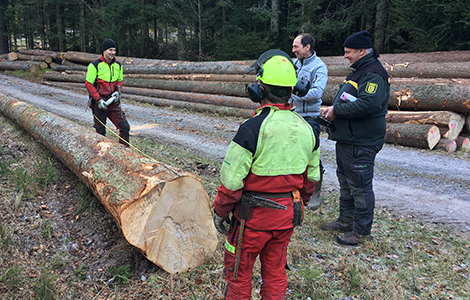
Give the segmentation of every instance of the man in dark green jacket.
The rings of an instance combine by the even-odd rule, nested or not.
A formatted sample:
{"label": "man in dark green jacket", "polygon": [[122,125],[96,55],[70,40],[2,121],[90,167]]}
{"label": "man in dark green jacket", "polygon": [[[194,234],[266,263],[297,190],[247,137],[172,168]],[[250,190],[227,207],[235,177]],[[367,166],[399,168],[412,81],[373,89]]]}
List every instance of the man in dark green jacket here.
{"label": "man in dark green jacket", "polygon": [[349,60],[354,71],[348,75],[340,87],[331,106],[323,110],[322,115],[335,125],[329,129],[329,139],[336,141],[337,176],[340,186],[340,207],[339,216],[336,221],[322,225],[322,229],[330,229],[346,232],[337,236],[338,243],[354,246],[370,236],[374,214],[375,198],[372,186],[375,156],[381,149],[385,141],[386,123],[385,119],[390,93],[390,78],[378,59],[379,55],[375,50],[370,35],[368,31],[362,31],[349,36],[344,43],[345,58]]}

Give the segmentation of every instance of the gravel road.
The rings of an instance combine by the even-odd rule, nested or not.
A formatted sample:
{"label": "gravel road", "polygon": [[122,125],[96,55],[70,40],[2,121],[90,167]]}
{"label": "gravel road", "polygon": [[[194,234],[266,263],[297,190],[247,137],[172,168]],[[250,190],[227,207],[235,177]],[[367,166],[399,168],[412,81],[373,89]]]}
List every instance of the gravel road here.
{"label": "gravel road", "polygon": [[[377,157],[374,185],[378,207],[393,209],[398,215],[414,215],[423,222],[441,224],[465,236],[470,237],[470,153],[457,155],[440,152],[401,147],[386,144]],[[124,99],[122,106],[131,125],[131,135],[137,136],[188,149],[212,158],[222,160],[226,150],[241,121],[225,117],[221,119],[213,117],[173,111],[147,105],[141,105]],[[87,95],[36,83],[0,74],[0,92],[87,126],[92,126],[91,110],[86,111]],[[335,174],[334,143],[327,139],[326,135],[321,137],[322,159],[326,170],[323,187],[324,192],[338,192],[338,185]]]}

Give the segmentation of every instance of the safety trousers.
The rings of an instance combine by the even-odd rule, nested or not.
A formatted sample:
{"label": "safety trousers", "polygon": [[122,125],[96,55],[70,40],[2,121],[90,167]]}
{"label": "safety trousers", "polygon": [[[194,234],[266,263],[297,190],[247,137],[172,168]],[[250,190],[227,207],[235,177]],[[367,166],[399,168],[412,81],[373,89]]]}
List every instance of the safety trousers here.
{"label": "safety trousers", "polygon": [[119,139],[119,143],[120,143],[128,147],[129,139],[130,126],[128,122],[125,114],[118,103],[112,103],[106,110],[102,110],[97,107],[96,101],[92,101],[92,108],[94,116],[94,125],[96,132],[106,137],[106,128],[102,125],[106,123],[106,119],[109,118],[119,131],[119,136],[123,139]]}
{"label": "safety trousers", "polygon": [[236,257],[236,247],[238,240],[238,235],[239,223],[235,222],[237,226],[232,226],[229,231],[225,245],[224,263],[225,273],[224,279],[227,283],[225,299],[232,300],[240,300],[251,299],[252,287],[252,277],[253,267],[258,256],[260,257],[261,268],[262,286],[260,292],[261,299],[266,300],[280,300],[285,298],[287,287],[287,276],[285,271],[287,251],[288,246],[293,229],[278,231],[256,231],[246,228],[243,235],[240,255],[240,259],[237,279],[233,279]]}

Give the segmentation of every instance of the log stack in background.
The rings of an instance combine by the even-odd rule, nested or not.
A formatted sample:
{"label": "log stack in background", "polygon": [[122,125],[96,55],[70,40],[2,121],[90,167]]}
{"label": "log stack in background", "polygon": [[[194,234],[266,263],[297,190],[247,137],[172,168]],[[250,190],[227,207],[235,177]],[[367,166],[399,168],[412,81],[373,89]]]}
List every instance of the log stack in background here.
{"label": "log stack in background", "polygon": [[[388,109],[386,142],[405,146],[429,149],[443,149],[450,152],[460,149],[470,152],[470,61],[470,51],[449,51],[447,52],[384,54],[379,58],[391,77],[391,93]],[[124,65],[124,79],[123,98],[161,106],[172,106],[191,110],[249,118],[258,104],[253,103],[246,95],[245,84],[255,81],[255,75],[245,73],[253,61],[198,62],[146,59],[118,56],[117,59]],[[52,70],[45,73],[45,81],[49,84],[65,88],[86,90],[84,84],[87,65],[100,55],[69,51],[57,56],[63,59],[61,63],[51,65]],[[329,78],[323,97],[323,105],[330,105],[342,81],[351,71],[346,60],[341,55],[331,57],[321,57],[328,67]]]}

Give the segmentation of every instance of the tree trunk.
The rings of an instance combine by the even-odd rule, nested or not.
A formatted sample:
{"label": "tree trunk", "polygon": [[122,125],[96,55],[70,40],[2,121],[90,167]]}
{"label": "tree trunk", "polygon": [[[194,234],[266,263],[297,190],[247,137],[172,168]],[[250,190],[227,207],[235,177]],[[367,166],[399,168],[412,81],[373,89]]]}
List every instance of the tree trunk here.
{"label": "tree trunk", "polygon": [[444,128],[444,132],[441,131],[442,137],[452,140],[456,139],[460,133],[463,127],[465,119],[463,115],[457,113],[446,111],[423,111],[417,112],[395,111],[389,111],[385,118],[388,123],[401,123],[424,124],[431,124],[440,126]]}
{"label": "tree trunk", "polygon": [[[149,80],[153,79],[162,80],[177,80],[200,81],[208,81],[231,82],[237,82],[250,83],[256,81],[256,77],[253,75],[221,74],[179,74],[175,75],[167,74],[169,75],[161,74],[129,74],[126,72],[124,72],[124,77],[127,78],[145,79]],[[63,70],[67,69],[65,65]]]}
{"label": "tree trunk", "polygon": [[470,152],[470,138],[468,137],[463,136],[459,136],[456,140],[457,148],[457,150],[461,150],[464,152]]}
{"label": "tree trunk", "polygon": [[[463,51],[453,51],[431,52],[402,53],[384,54],[380,54],[379,60],[384,64],[394,64],[417,63],[426,63],[431,62],[435,63],[454,62],[461,62],[470,61],[470,50],[465,50]],[[342,56],[322,56],[321,59],[327,64],[348,64],[348,61]]]}
{"label": "tree trunk", "polygon": [[441,138],[439,142],[436,145],[434,149],[438,149],[443,150],[450,153],[453,152],[455,152],[457,149],[457,144],[455,140],[450,140],[445,138]]}
{"label": "tree trunk", "polygon": [[183,92],[171,91],[155,89],[139,88],[135,88],[124,85],[123,90],[126,94],[138,95],[143,96],[150,97],[196,103],[216,105],[221,106],[231,107],[255,110],[260,105],[253,102],[247,97],[236,97],[221,95],[217,95],[189,92],[191,93]]}
{"label": "tree trunk", "polygon": [[[413,77],[424,78],[470,78],[470,62],[466,61],[450,62],[443,62],[439,63],[433,62],[421,62],[389,64],[381,61],[388,74],[392,77],[413,78]],[[347,63],[335,64],[327,63],[328,71],[328,76],[347,76],[352,70]]]}
{"label": "tree trunk", "polygon": [[22,54],[38,56],[48,56],[52,58],[54,62],[59,63],[61,63],[64,59],[64,52],[53,51],[37,49],[19,49],[17,52]]}
{"label": "tree trunk", "polygon": [[441,137],[438,127],[434,125],[424,124],[410,124],[392,123],[388,123],[387,126],[385,139],[387,143],[396,144],[400,145],[426,149],[433,149],[439,141]]}
{"label": "tree trunk", "polygon": [[13,70],[11,71],[20,70],[32,72],[39,71],[39,67],[37,63],[34,63],[22,61],[3,61],[3,59],[0,63],[0,70]]}
{"label": "tree trunk", "polygon": [[29,61],[44,62],[48,64],[52,62],[53,60],[51,56],[46,56],[30,55],[19,53],[17,53],[17,60],[24,61]]}
{"label": "tree trunk", "polygon": [[[200,81],[196,82],[192,81],[149,80],[141,79],[128,78],[122,83],[126,87],[134,87],[172,91],[217,94],[228,96],[246,97],[245,85],[240,83],[210,82],[206,82]],[[46,71],[43,78],[47,80],[60,81],[85,82],[85,75],[70,74],[66,74],[53,71]]]}
{"label": "tree trunk", "polygon": [[187,109],[192,111],[205,112],[213,113],[219,115],[249,118],[253,116],[254,110],[247,109],[235,107],[222,106],[202,103],[180,101],[176,100],[158,98],[148,97],[143,97],[139,95],[124,94],[123,95],[124,99],[127,99],[143,103],[151,104],[156,106],[167,107],[169,106],[178,108]]}
{"label": "tree trunk", "polygon": [[9,4],[7,0],[2,0],[0,4],[0,54],[4,54],[9,52],[9,38],[8,27],[9,21],[7,17],[5,15],[6,10]]}
{"label": "tree trunk", "polygon": [[207,62],[198,62],[176,61],[164,61],[153,60],[151,65],[145,64],[128,65],[128,61],[124,61],[124,73],[131,74],[170,74],[174,75],[179,74],[236,74],[245,75],[247,70],[251,64],[250,61],[229,61]]}
{"label": "tree trunk", "polygon": [[124,147],[74,122],[61,118],[29,104],[0,95],[0,110],[57,155],[91,190],[115,219],[129,243],[139,249],[151,261],[170,273],[184,272],[199,266],[214,253],[218,243],[216,230],[213,224],[209,198],[200,180],[194,175],[166,165],[144,156],[130,148]]}

